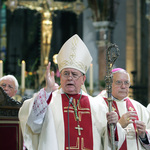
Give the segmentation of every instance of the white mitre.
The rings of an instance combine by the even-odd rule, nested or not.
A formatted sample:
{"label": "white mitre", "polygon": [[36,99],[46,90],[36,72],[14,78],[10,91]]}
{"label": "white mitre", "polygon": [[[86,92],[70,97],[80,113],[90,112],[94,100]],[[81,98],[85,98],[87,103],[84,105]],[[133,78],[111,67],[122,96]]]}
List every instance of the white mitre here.
{"label": "white mitre", "polygon": [[65,68],[73,68],[78,70],[85,74],[86,74],[87,71],[91,63],[92,59],[92,58],[87,47],[86,46],[79,36],[76,34],[71,37],[71,38],[67,40],[61,48],[58,54],[57,59],[57,60],[59,71],[60,72]]}

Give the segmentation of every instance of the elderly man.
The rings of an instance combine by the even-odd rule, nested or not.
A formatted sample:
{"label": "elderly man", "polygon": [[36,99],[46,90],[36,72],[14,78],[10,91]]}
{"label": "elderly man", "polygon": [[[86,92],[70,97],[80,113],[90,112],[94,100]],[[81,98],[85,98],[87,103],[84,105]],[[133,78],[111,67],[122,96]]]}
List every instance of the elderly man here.
{"label": "elderly man", "polygon": [[8,95],[8,96],[12,97],[15,96],[16,92],[17,93],[19,85],[17,79],[12,75],[5,75],[7,76],[2,76],[4,77],[0,78],[0,85]]}
{"label": "elderly man", "polygon": [[[19,85],[17,79],[12,75],[6,75],[1,78],[0,79],[0,85],[7,94],[9,97],[14,97],[16,94],[18,90]],[[23,150],[26,150],[25,146],[23,144]]]}
{"label": "elderly man", "polygon": [[82,88],[86,79],[85,75],[89,67],[92,60],[91,56],[87,48],[83,42],[78,35],[74,35],[63,45],[59,53],[57,58],[60,75],[60,88],[54,92],[51,91],[55,83],[54,76],[54,72],[50,72],[50,63],[48,64],[46,74],[46,87],[42,89],[31,99],[25,101],[20,111],[19,116],[24,139],[26,145],[28,149],[33,150],[58,150],[66,150],[70,149],[74,150],[76,149],[81,150],[85,149],[92,150],[106,150],[110,149],[107,137],[107,121],[108,118],[108,123],[112,123],[116,124],[118,120],[117,114],[115,112],[107,113],[107,119],[106,118],[106,107],[102,105],[99,101],[95,100],[83,91]]}
{"label": "elderly man", "polygon": [[[150,114],[144,106],[138,102],[128,97],[130,82],[130,78],[128,73],[124,69],[120,68],[116,68],[112,70],[113,83],[112,84],[112,99],[114,100],[112,104],[112,108],[117,112],[119,120],[119,122],[122,127],[122,131],[119,132],[120,139],[119,142],[120,144],[118,149],[125,150],[141,150],[145,149],[150,150]],[[107,100],[107,94],[105,90],[104,89],[97,97],[97,98],[102,96],[103,98],[103,103],[107,105],[108,105]]]}

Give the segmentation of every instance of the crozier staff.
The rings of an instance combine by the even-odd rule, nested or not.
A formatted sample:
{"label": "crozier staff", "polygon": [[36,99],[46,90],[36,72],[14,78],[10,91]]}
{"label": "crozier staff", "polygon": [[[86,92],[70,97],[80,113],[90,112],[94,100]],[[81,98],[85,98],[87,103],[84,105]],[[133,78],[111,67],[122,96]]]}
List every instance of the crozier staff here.
{"label": "crozier staff", "polygon": [[107,120],[106,117],[106,107],[83,91],[82,88],[86,79],[86,73],[91,63],[92,58],[87,48],[83,42],[78,35],[74,35],[68,40],[65,43],[58,54],[57,60],[60,73],[60,81],[61,85],[59,89],[54,92],[51,92],[55,82],[54,77],[54,72],[50,72],[50,63],[48,64],[46,74],[46,87],[42,89],[37,93],[36,93],[32,99],[26,100],[20,110],[19,115],[21,126],[26,147],[31,150],[48,150],[50,149],[55,150],[60,149],[58,150],[79,149],[98,150],[109,149],[109,142],[107,134],[107,123],[112,123],[116,124],[118,118],[116,113],[114,112],[107,113]]}

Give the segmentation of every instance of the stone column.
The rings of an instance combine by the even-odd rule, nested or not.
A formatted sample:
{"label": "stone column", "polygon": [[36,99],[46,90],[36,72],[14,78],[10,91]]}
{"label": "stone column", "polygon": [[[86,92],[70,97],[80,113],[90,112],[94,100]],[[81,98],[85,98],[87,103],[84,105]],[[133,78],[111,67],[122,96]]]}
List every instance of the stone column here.
{"label": "stone column", "polygon": [[[150,102],[150,59],[148,59],[148,105]],[[148,58],[150,58],[150,44],[149,42],[148,49]],[[148,37],[150,41],[150,23],[149,23],[148,27],[149,25],[149,32]],[[148,16],[146,16],[149,21],[150,22],[150,15]],[[149,10],[150,8],[150,2],[149,4]]]}
{"label": "stone column", "polygon": [[96,22],[93,22],[93,26],[95,27],[96,31],[96,35],[97,41],[96,41],[98,48],[98,58],[99,70],[99,74],[100,90],[101,90],[105,87],[103,86],[105,82],[104,79],[105,81],[106,71],[106,50],[112,39],[111,40],[112,33],[113,27],[114,29],[114,24],[112,22],[108,21],[100,21]]}
{"label": "stone column", "polygon": [[[146,0],[146,18],[147,18],[149,22],[148,27],[149,31],[148,36],[149,41],[150,39],[150,0]],[[148,105],[150,102],[150,59],[148,59]],[[150,41],[148,44],[148,58],[150,58]]]}
{"label": "stone column", "polygon": [[[150,102],[150,59],[148,59],[148,105]],[[148,49],[148,58],[150,58],[150,44],[149,42]],[[149,24],[149,32],[150,30],[150,22]],[[150,33],[148,35],[150,40]]]}

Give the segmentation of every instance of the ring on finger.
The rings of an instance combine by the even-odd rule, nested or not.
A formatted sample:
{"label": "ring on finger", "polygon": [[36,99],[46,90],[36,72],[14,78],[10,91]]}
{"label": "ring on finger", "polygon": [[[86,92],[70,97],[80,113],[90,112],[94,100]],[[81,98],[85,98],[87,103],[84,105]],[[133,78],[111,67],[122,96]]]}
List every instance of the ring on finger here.
{"label": "ring on finger", "polygon": [[131,120],[129,119],[131,118],[127,118],[127,121]]}

